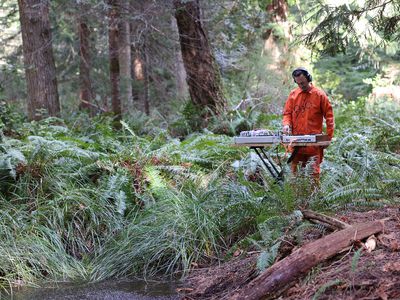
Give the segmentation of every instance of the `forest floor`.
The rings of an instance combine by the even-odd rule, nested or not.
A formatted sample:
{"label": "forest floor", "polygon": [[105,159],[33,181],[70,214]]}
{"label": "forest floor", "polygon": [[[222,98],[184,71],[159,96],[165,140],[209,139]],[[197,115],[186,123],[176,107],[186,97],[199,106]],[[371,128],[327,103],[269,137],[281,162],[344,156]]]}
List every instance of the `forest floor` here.
{"label": "forest floor", "polygon": [[[294,300],[299,299],[383,299],[400,299],[400,206],[389,206],[367,211],[350,211],[332,216],[349,224],[362,223],[386,218],[384,231],[377,236],[377,246],[371,253],[364,249],[359,252],[355,251],[363,246],[360,243],[313,268],[305,277],[299,278],[297,282],[274,299]],[[229,295],[234,291],[238,291],[246,284],[257,276],[256,267],[258,252],[239,256],[228,262],[219,265],[193,270],[181,291],[183,299],[229,299]],[[305,233],[302,245],[322,237],[320,231],[314,229]],[[302,246],[297,245],[292,250]],[[277,256],[282,259],[282,255]]]}

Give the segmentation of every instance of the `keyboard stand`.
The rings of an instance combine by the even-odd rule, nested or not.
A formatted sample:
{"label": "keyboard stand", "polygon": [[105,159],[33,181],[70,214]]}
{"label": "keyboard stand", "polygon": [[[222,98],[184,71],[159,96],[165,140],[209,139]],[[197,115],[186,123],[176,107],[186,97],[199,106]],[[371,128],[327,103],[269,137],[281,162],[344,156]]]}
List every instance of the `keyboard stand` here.
{"label": "keyboard stand", "polygon": [[250,149],[253,149],[261,160],[264,165],[276,182],[281,185],[283,182],[283,169],[281,166],[280,170],[281,168],[280,172],[277,167],[274,162],[267,152],[265,151],[263,146],[251,146]]}
{"label": "keyboard stand", "polygon": [[284,177],[283,168],[280,164],[279,168],[265,149],[265,147],[269,147],[275,145],[280,144],[293,147],[298,146],[329,146],[331,142],[329,137],[326,135],[315,135],[314,137],[305,135],[306,136],[266,136],[244,137],[235,137],[235,146],[246,146],[254,150],[262,162],[265,167],[278,184],[282,185]]}

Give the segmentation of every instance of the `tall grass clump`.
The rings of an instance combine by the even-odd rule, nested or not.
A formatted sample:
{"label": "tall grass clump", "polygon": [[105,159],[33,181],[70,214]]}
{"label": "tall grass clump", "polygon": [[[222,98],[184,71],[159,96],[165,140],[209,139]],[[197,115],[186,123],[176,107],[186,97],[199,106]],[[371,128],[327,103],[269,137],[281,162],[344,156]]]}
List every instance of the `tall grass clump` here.
{"label": "tall grass clump", "polygon": [[179,271],[187,271],[192,263],[200,259],[215,258],[220,252],[223,245],[223,237],[219,227],[219,221],[210,204],[214,202],[212,190],[197,190],[194,185],[184,191],[165,186],[159,183],[154,183],[151,187],[157,200],[143,211],[118,235],[107,242],[93,261],[92,279],[100,280],[108,277],[144,274],[149,276],[157,274],[173,274]]}
{"label": "tall grass clump", "polygon": [[86,271],[81,262],[72,256],[67,254],[65,250],[65,245],[57,231],[44,225],[39,224],[36,219],[34,213],[30,213],[8,202],[2,196],[1,200],[0,229],[0,237],[2,241],[0,248],[0,256],[1,260],[0,273],[0,287],[6,288],[10,285],[32,285],[46,278],[51,278],[52,280],[63,281],[74,279],[82,279],[86,277]]}
{"label": "tall grass clump", "polygon": [[[8,282],[18,281],[30,283],[43,279],[52,280],[82,280],[87,278],[86,264],[90,261],[91,255],[101,247],[105,239],[122,229],[126,221],[125,216],[126,209],[132,210],[137,205],[127,198],[133,194],[132,178],[130,170],[116,161],[110,160],[108,151],[94,141],[74,136],[66,126],[50,126],[47,131],[39,124],[35,123],[28,133],[40,133],[41,135],[28,135],[23,140],[17,141],[6,137],[2,140],[0,160],[2,179],[2,189],[0,195],[0,203],[3,215],[1,219],[3,231],[2,247],[3,267],[0,273]],[[118,143],[121,149],[122,144]]]}
{"label": "tall grass clump", "polygon": [[260,198],[254,197],[237,185],[227,182],[210,182],[204,186],[201,182],[186,182],[181,189],[174,189],[158,182],[153,187],[157,200],[142,212],[136,215],[136,219],[130,224],[118,235],[107,242],[102,250],[93,261],[92,272],[92,280],[101,280],[106,278],[133,275],[151,276],[156,274],[185,275],[193,263],[202,264],[220,260],[234,240],[234,236],[244,232],[253,232],[256,225],[256,220],[262,206]]}

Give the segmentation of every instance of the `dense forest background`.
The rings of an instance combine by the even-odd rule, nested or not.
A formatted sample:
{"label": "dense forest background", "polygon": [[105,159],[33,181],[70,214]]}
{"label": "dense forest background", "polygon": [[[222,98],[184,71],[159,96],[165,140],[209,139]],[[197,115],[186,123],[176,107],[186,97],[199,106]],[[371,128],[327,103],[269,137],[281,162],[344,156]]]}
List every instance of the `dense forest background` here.
{"label": "dense forest background", "polygon": [[[190,68],[189,64],[200,58],[210,64],[216,77],[214,87],[200,73],[202,69],[197,67],[188,77],[199,84],[205,84],[203,90],[214,88],[221,95],[214,97],[230,111],[244,100],[260,103],[263,109],[278,111],[292,86],[290,71],[294,66],[302,65],[311,69],[316,83],[328,93],[336,104],[354,102],[369,96],[376,87],[387,87],[376,92],[398,98],[398,63],[396,6],[394,1],[344,4],[273,1],[224,1],[216,3],[209,1],[194,2],[186,1],[179,8],[177,3],[151,1],[139,3],[132,1],[90,1],[20,2],[19,7],[26,10],[27,28],[21,27],[18,4],[13,1],[2,1],[2,23],[1,100],[25,110],[36,109],[27,116],[31,119],[39,119],[48,115],[69,116],[86,107],[94,114],[111,112],[125,116],[142,113],[167,119],[171,125],[180,117],[191,95],[193,104],[197,101],[192,87],[186,81],[186,73]],[[51,84],[37,91],[26,82],[30,64],[42,57],[48,68],[55,68],[52,80],[55,108],[53,113],[44,100],[29,100],[36,91],[40,99]],[[177,21],[187,22],[179,12],[186,9],[191,13],[193,25],[197,17],[201,22],[197,28],[183,25],[178,28]],[[40,40],[40,31],[35,38],[34,22],[41,22],[43,40]],[[198,58],[187,56],[189,47],[199,47]],[[26,60],[24,68],[23,34],[26,30]],[[198,106],[215,106],[211,100],[203,100]],[[179,28],[184,36],[189,35],[189,42],[179,38]],[[200,42],[189,45],[191,38],[203,38]]]}
{"label": "dense forest background", "polygon": [[[400,176],[400,64],[399,37],[400,5],[398,1],[319,1],[297,0],[190,1],[54,0],[0,0],[0,177],[1,181],[0,200],[0,258],[0,284],[32,283],[44,278],[48,280],[95,280],[132,275],[150,276],[155,274],[184,275],[196,264],[221,261],[239,249],[255,247],[263,253],[259,262],[260,270],[272,263],[279,245],[278,237],[290,233],[285,226],[293,226],[293,214],[307,201],[315,210],[331,210],[353,206],[377,206],[398,201]],[[308,67],[315,85],[325,90],[334,106],[337,132],[324,162],[320,190],[311,192],[309,176],[294,182],[289,174],[281,187],[261,171],[260,161],[245,148],[232,147],[232,137],[244,130],[260,128],[280,130],[282,108],[288,94],[295,86],[290,74],[296,66]],[[271,149],[280,158],[286,157],[282,148]]]}

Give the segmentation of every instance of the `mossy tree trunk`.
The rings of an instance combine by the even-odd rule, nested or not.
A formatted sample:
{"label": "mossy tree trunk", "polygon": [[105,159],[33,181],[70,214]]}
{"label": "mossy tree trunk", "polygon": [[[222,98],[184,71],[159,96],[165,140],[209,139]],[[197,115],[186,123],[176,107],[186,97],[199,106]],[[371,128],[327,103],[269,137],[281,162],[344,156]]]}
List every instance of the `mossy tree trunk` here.
{"label": "mossy tree trunk", "polygon": [[222,83],[218,69],[211,49],[210,44],[200,18],[200,14],[199,1],[186,1],[174,0],[175,13],[179,34],[182,57],[186,72],[186,78],[189,88],[191,99],[195,105],[201,108],[207,108],[216,114],[220,114],[225,110],[226,104],[222,90]]}

